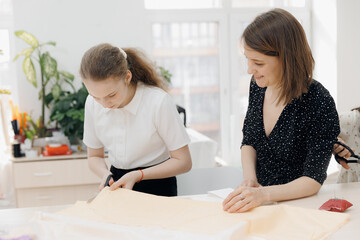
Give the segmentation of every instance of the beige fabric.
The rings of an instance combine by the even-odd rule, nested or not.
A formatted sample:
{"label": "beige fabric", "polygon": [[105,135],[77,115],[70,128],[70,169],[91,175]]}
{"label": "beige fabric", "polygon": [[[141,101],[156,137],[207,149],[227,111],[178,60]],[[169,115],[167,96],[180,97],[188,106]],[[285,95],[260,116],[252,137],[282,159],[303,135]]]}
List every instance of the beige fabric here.
{"label": "beige fabric", "polygon": [[[339,116],[341,132],[339,136],[344,140],[347,145],[354,149],[355,154],[360,155],[360,112],[356,110],[344,113]],[[360,180],[360,164],[356,163],[348,163],[350,169],[346,170],[340,166],[340,172],[337,181],[338,183],[357,182]]]}
{"label": "beige fabric", "polygon": [[233,234],[229,236],[229,239],[238,239],[236,226],[244,222],[248,224],[247,231],[247,235],[271,240],[290,239],[294,240],[299,239],[324,239],[345,224],[349,219],[349,214],[337,213],[294,207],[286,205],[263,206],[256,208],[250,212],[238,214],[230,214],[223,211],[221,203],[213,202],[205,202],[186,199],[161,197],[137,192],[123,189],[119,189],[115,191],[111,191],[106,187],[91,203],[79,202],[73,206],[58,213],[58,214],[82,218],[95,221],[117,224],[134,227],[161,227],[168,230],[173,230],[201,234],[210,234],[215,235],[225,231],[233,230]]}

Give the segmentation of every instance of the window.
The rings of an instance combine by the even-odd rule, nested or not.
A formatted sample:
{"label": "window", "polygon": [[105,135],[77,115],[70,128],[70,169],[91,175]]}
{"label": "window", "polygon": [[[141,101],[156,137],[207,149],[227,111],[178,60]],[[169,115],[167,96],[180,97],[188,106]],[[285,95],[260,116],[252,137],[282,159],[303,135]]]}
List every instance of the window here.
{"label": "window", "polygon": [[219,142],[220,118],[219,79],[218,46],[218,24],[215,22],[174,22],[172,23],[154,23],[152,27],[153,39],[153,55],[158,65],[163,67],[168,70],[173,75],[170,93],[174,98],[176,103],[186,109],[187,113],[187,125],[198,131],[202,132]]}
{"label": "window", "polygon": [[257,8],[266,7],[305,7],[306,1],[307,0],[255,0],[257,1],[251,0],[232,0],[232,7],[239,8],[249,8],[253,7]]}
{"label": "window", "polygon": [[178,1],[160,0],[146,0],[144,1],[145,5],[145,8],[148,9],[193,9],[212,8],[217,8],[221,7],[221,0],[182,0]]}

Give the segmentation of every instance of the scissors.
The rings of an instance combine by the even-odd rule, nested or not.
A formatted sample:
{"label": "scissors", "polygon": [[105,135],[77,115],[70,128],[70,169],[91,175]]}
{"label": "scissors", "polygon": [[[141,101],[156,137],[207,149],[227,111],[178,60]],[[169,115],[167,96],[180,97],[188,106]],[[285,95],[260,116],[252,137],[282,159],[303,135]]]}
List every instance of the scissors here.
{"label": "scissors", "polygon": [[113,174],[109,174],[105,182],[104,187],[109,186],[110,186],[109,182],[113,176]]}
{"label": "scissors", "polygon": [[[104,184],[104,187],[109,186],[110,186],[109,183],[109,182],[113,176],[113,174],[109,174]],[[91,203],[93,200],[94,199],[96,198],[97,194],[86,201],[88,202],[86,203]]]}
{"label": "scissors", "polygon": [[343,161],[345,161],[347,163],[360,163],[360,156],[356,155],[352,149],[350,147],[343,143],[339,141],[337,141],[336,144],[338,144],[342,146],[347,149],[350,153],[351,154],[350,158],[354,158],[358,160],[347,160],[346,158],[342,157],[337,154],[335,154],[335,158],[338,163],[340,164],[340,160]]}

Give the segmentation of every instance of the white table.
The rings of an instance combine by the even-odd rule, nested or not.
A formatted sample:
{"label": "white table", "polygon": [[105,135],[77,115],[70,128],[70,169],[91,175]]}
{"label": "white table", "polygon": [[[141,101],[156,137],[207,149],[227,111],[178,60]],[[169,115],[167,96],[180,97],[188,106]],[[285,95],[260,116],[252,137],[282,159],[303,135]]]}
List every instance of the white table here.
{"label": "white table", "polygon": [[353,206],[347,209],[346,213],[350,214],[351,217],[349,222],[343,227],[329,238],[329,240],[351,240],[360,239],[360,181],[355,183],[335,184],[325,184],[321,189],[318,194],[310,197],[301,199],[284,202],[282,203],[296,206],[317,209],[325,202],[331,198],[336,197],[341,199],[345,199],[353,204]]}
{"label": "white table", "polygon": [[[313,209],[317,209],[325,202],[336,194],[336,197],[346,199],[354,205],[345,212],[351,215],[350,221],[343,227],[329,238],[331,240],[351,240],[360,239],[360,182],[357,183],[337,184],[327,184],[322,187],[318,194],[310,197],[296,200],[288,201],[278,204],[285,204]],[[53,213],[65,208],[70,205],[64,205],[62,206],[30,208],[24,208],[14,209],[0,210],[0,230],[5,230],[10,227],[18,225],[26,224],[33,215],[38,211]],[[197,200],[216,201],[221,201],[221,200],[206,194],[187,196],[189,198]]]}
{"label": "white table", "polygon": [[216,164],[215,159],[217,152],[217,143],[213,140],[201,133],[195,130],[190,128],[186,128],[186,130],[189,136],[191,141],[189,144],[189,148],[193,162],[192,168],[210,168],[215,167]]}

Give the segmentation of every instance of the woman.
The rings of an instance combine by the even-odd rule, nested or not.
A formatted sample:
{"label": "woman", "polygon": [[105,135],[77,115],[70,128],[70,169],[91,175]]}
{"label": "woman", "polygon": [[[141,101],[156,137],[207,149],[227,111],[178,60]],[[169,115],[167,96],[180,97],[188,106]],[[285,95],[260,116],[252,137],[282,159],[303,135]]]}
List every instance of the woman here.
{"label": "woman", "polygon": [[[353,150],[356,155],[360,155],[360,107],[357,107],[348,112],[341,113],[339,118],[340,122],[340,127],[341,131],[338,140],[345,143]],[[337,182],[340,183],[354,182],[358,182],[360,178],[360,164],[356,163],[346,163],[340,160],[340,163],[342,167],[338,176]],[[346,149],[340,145],[335,144],[333,153],[337,154],[341,157],[348,158],[350,157],[350,152]]]}
{"label": "woman", "polygon": [[[162,81],[156,71],[155,67],[140,51],[131,48],[123,49],[107,44],[100,44],[88,50],[82,58],[80,73],[84,83],[89,93],[85,107],[84,134],[84,142],[88,148],[88,159],[90,169],[102,179],[100,190],[104,187],[105,182],[109,175],[112,177],[109,182],[111,191],[118,188],[125,188],[152,194],[164,196],[177,196],[176,175],[189,171],[192,165],[188,144],[190,140],[175,106],[170,97],[162,88]],[[111,167],[109,171],[104,159],[104,148],[108,150]]]}
{"label": "woman", "polygon": [[248,73],[253,75],[250,87],[249,104],[243,128],[243,138],[241,152],[243,171],[243,181],[240,186],[225,199],[223,203],[224,210],[230,212],[244,212],[269,201],[281,201],[305,197],[317,193],[326,178],[326,172],[331,155],[332,149],[339,131],[338,117],[333,99],[327,90],[318,82],[312,79],[313,74],[314,62],[303,28],[293,15],[282,9],[275,9],[258,16],[245,30],[242,37],[244,46],[244,53],[248,60]]}

